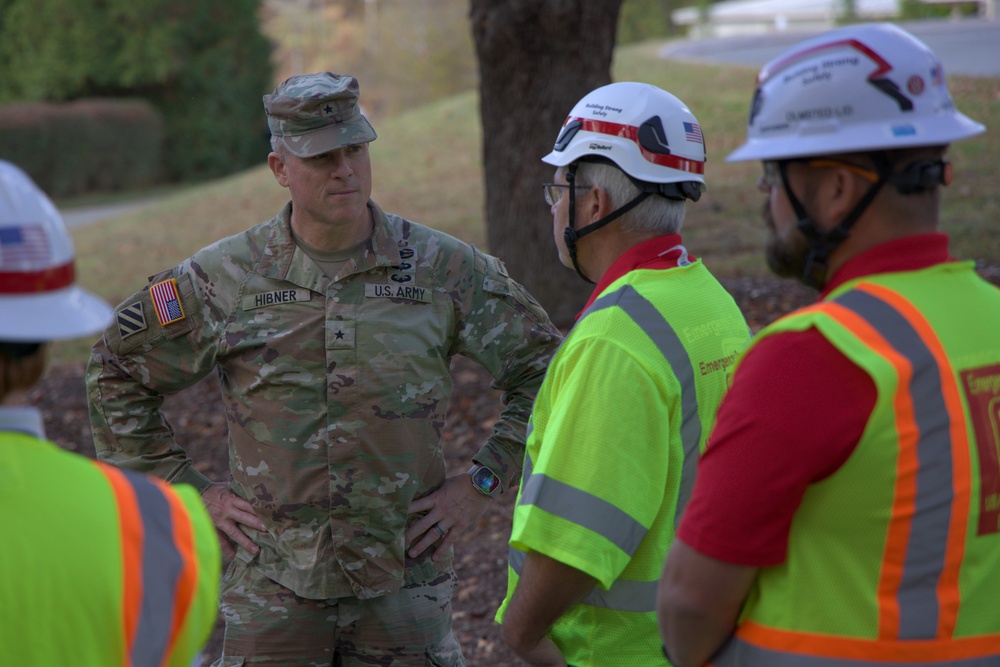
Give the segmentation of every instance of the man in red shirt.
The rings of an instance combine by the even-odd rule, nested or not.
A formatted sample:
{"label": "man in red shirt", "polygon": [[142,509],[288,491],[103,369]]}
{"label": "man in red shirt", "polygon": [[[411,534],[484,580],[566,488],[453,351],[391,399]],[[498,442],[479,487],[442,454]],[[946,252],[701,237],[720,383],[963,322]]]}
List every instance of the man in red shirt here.
{"label": "man in red shirt", "polygon": [[668,658],[679,667],[713,664],[720,666],[850,664],[979,664],[1000,654],[1000,617],[982,612],[988,587],[974,585],[1000,576],[1000,531],[990,499],[1000,490],[997,435],[985,428],[1000,397],[1000,382],[985,382],[1000,366],[1000,341],[991,332],[1000,321],[1000,292],[976,276],[971,264],[951,260],[946,236],[937,231],[941,188],[950,182],[951,166],[943,157],[949,143],[981,133],[985,128],[954,110],[937,56],[908,33],[887,23],[837,29],[794,46],[762,68],[751,109],[747,141],[727,159],[764,161],[760,189],[767,194],[768,264],[779,276],[796,278],[820,290],[820,302],[766,327],[741,359],[699,467],[694,493],[667,558],[658,597],[660,628]]}

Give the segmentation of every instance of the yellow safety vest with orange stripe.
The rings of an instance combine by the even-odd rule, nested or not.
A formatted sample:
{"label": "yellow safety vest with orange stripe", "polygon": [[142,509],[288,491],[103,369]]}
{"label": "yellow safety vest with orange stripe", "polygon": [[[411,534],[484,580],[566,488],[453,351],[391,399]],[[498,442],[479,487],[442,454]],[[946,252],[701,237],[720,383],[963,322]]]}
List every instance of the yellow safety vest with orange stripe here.
{"label": "yellow safety vest with orange stripe", "polygon": [[71,453],[28,433],[0,431],[0,636],[0,665],[72,665],[76,667],[188,667],[210,636],[218,616],[217,603],[220,557],[215,529],[196,490],[183,484],[174,488],[157,479],[123,471]]}
{"label": "yellow safety vest with orange stripe", "polygon": [[[971,263],[946,263],[919,271],[876,275],[848,283],[821,303],[789,315],[760,333],[757,341],[776,333],[816,328],[843,354],[872,376],[879,394],[868,424],[850,457],[836,473],[809,487],[791,525],[787,558],[783,565],[762,569],[747,601],[736,634],[712,662],[715,667],[827,667],[831,665],[939,664],[972,667],[1000,664],[1000,370],[1000,290],[975,276]],[[830,387],[829,408],[835,411],[842,398]]]}

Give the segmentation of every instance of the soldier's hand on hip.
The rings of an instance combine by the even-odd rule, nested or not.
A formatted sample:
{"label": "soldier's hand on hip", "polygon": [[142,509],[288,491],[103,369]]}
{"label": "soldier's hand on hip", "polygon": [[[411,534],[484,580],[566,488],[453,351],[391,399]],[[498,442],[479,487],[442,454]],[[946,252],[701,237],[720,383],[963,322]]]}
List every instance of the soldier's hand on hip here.
{"label": "soldier's hand on hip", "polygon": [[409,508],[409,514],[428,513],[410,526],[405,536],[409,557],[414,558],[436,543],[438,544],[432,556],[435,561],[447,557],[448,550],[462,533],[477,522],[483,515],[494,499],[477,492],[466,473],[447,478],[442,486],[426,496],[412,501]]}
{"label": "soldier's hand on hip", "polygon": [[257,554],[259,548],[242,529],[241,525],[258,530],[266,530],[266,526],[254,512],[251,503],[231,492],[226,483],[214,483],[202,493],[202,497],[208,512],[220,535],[220,542],[224,556],[229,559],[236,557],[232,542],[242,547],[250,553]]}

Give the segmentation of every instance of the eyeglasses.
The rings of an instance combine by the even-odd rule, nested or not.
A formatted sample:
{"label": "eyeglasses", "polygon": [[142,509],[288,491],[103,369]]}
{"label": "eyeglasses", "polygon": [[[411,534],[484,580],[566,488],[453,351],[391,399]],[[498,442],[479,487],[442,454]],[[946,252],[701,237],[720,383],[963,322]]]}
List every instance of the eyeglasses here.
{"label": "eyeglasses", "polygon": [[845,161],[833,159],[805,159],[799,160],[794,159],[785,161],[767,160],[762,162],[764,171],[758,182],[758,188],[767,189],[775,188],[780,183],[782,163],[797,162],[813,168],[842,167],[847,169],[872,183],[878,182],[878,173],[873,170]]}
{"label": "eyeglasses", "polygon": [[554,206],[561,200],[563,189],[568,189],[571,187],[578,189],[590,189],[591,186],[574,184],[542,183],[545,202],[550,206]]}

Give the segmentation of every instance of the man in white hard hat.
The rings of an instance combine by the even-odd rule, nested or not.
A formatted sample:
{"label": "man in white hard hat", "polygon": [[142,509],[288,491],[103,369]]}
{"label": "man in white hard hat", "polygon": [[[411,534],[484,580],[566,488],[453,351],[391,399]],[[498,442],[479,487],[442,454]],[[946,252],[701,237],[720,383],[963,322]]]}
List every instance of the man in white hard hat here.
{"label": "man in white hard hat", "polygon": [[46,342],[98,333],[111,320],[109,305],[75,284],[73,244],[58,212],[42,191],[15,165],[0,160],[0,507],[0,665],[74,665],[92,667],[156,665],[188,667],[215,627],[220,555],[214,527],[195,488],[172,488],[156,479],[120,471],[64,450],[44,438],[42,415],[34,408],[12,405],[15,393],[32,387],[44,373]]}
{"label": "man in white hard hat", "polygon": [[891,24],[868,24],[835,30],[795,45],[762,68],[751,110],[747,140],[728,159],[764,161],[761,189],[767,194],[768,263],[779,275],[797,278],[820,289],[820,301],[763,329],[740,361],[699,468],[694,494],[667,559],[659,595],[660,626],[669,658],[678,666],[755,667],[841,665],[1000,665],[1000,625],[996,583],[1000,578],[1000,436],[997,427],[1000,380],[1000,290],[976,275],[973,264],[949,256],[947,236],[938,232],[941,189],[952,177],[944,154],[949,143],[982,133],[985,128],[954,109],[939,60],[923,43]]}
{"label": "man in white hard hat", "polygon": [[681,100],[660,88],[640,82],[620,82],[594,89],[571,110],[550,153],[542,159],[555,168],[553,183],[543,184],[561,262],[588,281],[596,281],[589,302],[551,363],[532,411],[521,487],[513,517],[507,597],[498,613],[504,639],[528,664],[542,666],[665,665],[656,622],[655,596],[661,565],[694,482],[695,465],[727,385],[727,371],[749,340],[749,328],[735,303],[702,261],[689,253],[680,234],[688,201],[698,201],[704,188],[705,145],[698,120]]}

